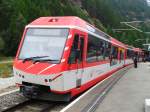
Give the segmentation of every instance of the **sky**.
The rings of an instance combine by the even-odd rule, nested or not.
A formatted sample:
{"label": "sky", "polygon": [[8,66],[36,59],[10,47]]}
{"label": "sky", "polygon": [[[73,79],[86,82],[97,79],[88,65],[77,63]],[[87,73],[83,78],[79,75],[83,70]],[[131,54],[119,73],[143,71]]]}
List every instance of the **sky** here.
{"label": "sky", "polygon": [[150,0],[147,0],[149,7],[150,5]]}
{"label": "sky", "polygon": [[147,0],[147,2],[150,2],[150,0]]}

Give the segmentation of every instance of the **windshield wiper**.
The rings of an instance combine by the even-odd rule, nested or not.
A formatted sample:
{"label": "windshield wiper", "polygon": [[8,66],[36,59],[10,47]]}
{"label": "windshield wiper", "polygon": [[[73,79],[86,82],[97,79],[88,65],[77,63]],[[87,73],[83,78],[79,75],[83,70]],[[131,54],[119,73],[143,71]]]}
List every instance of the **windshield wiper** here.
{"label": "windshield wiper", "polygon": [[43,58],[48,57],[50,56],[37,56],[33,57],[30,57],[23,59],[23,63],[25,63],[25,61],[28,61],[33,60],[39,58]]}
{"label": "windshield wiper", "polygon": [[34,63],[33,61],[34,65],[36,62],[41,62],[54,61],[58,61],[60,60],[52,59],[34,59]]}

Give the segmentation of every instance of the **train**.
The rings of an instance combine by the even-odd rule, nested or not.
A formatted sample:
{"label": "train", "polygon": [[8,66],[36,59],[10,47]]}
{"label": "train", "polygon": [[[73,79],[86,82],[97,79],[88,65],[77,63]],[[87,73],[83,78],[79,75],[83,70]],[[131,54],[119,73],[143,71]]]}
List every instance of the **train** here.
{"label": "train", "polygon": [[33,99],[38,99],[56,101],[69,101],[73,98],[80,94],[111,75],[117,71],[129,65],[133,64],[133,58],[136,54],[141,60],[142,53],[142,49],[132,47],[125,44],[121,42],[107,34],[80,18],[75,16],[66,16],[62,17],[41,17],[26,25],[24,30],[20,44],[14,61],[13,68],[14,76],[16,80],[16,84],[20,89],[20,91],[25,97]]}

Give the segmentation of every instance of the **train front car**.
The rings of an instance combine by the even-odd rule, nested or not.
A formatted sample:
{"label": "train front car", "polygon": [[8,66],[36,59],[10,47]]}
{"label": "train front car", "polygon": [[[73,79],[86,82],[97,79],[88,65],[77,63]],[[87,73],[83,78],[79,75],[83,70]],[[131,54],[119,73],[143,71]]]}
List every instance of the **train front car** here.
{"label": "train front car", "polygon": [[[66,101],[70,100],[71,96],[71,94],[66,90],[64,90],[64,86],[63,73],[66,69],[66,56],[68,53],[68,47],[70,43],[68,42],[71,36],[69,27],[67,27],[60,25],[63,21],[56,18],[45,17],[41,17],[30,24],[26,26],[16,57],[13,68],[17,86],[19,86],[20,90],[23,94],[25,96],[29,98],[42,99],[47,100]],[[63,22],[70,22],[67,20]]]}
{"label": "train front car", "polygon": [[15,60],[14,65],[14,75],[16,79],[16,83],[19,87],[24,96],[31,98],[48,100],[61,101],[68,101],[72,98],[98,83],[130,63],[126,64],[126,54],[127,50],[124,44],[115,39],[91,25],[85,21],[77,17],[42,17],[32,22],[26,26]]}

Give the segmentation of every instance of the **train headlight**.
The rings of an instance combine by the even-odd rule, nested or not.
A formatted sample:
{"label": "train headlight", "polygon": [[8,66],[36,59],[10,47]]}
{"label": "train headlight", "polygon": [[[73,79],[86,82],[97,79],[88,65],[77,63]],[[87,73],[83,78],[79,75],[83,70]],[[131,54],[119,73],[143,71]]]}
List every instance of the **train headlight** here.
{"label": "train headlight", "polygon": [[21,78],[25,78],[25,76],[17,72],[13,72],[16,74],[13,75],[16,75],[20,77]]}
{"label": "train headlight", "polygon": [[23,78],[25,78],[23,74],[22,77]]}
{"label": "train headlight", "polygon": [[19,77],[21,77],[21,74],[19,74]]}
{"label": "train headlight", "polygon": [[47,84],[48,80],[47,79],[44,80]]}

